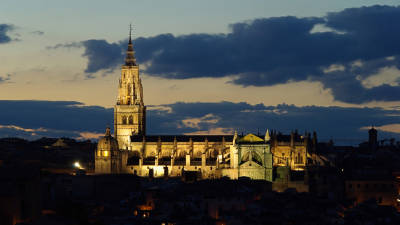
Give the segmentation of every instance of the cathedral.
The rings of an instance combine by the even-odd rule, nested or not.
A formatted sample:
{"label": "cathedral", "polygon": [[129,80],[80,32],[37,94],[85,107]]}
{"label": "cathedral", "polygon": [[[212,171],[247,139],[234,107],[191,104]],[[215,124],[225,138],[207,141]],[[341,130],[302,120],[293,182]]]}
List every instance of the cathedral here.
{"label": "cathedral", "polygon": [[274,168],[284,167],[290,170],[304,170],[308,164],[313,162],[313,156],[315,152],[316,140],[316,134],[311,138],[309,133],[302,135],[296,132],[286,135],[273,131],[266,130],[265,135],[260,136],[254,134],[238,135],[236,131],[233,135],[146,135],[146,107],[144,103],[143,88],[139,73],[139,66],[136,62],[132,40],[130,35],[125,61],[121,69],[121,75],[118,85],[118,95],[114,111],[114,138],[111,133],[108,127],[105,136],[99,141],[95,156],[95,174],[111,174],[124,173],[135,174],[142,177],[181,177],[191,173],[199,179],[212,179],[226,177],[233,179],[239,179],[239,177],[247,177],[253,179],[273,181]]}

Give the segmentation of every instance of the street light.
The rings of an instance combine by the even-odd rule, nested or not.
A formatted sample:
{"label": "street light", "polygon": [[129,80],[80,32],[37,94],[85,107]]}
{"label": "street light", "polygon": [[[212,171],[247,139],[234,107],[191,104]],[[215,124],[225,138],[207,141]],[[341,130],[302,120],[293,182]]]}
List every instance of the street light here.
{"label": "street light", "polygon": [[80,165],[79,161],[77,161],[73,164],[75,168],[80,169],[85,169]]}

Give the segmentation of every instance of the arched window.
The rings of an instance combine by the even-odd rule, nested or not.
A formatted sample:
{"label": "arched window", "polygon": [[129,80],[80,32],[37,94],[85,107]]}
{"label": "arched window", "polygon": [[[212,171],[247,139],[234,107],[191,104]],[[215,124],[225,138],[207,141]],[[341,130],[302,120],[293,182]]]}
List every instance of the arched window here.
{"label": "arched window", "polygon": [[278,164],[285,164],[286,163],[285,154],[286,153],[281,153],[281,157],[278,157]]}
{"label": "arched window", "polygon": [[246,162],[250,160],[250,152],[245,152],[247,153],[244,153],[241,160],[242,162]]}
{"label": "arched window", "polygon": [[262,157],[261,159],[260,155],[253,151],[249,151],[245,153],[244,154],[241,161],[243,161],[240,163],[242,163],[246,162],[250,160],[250,154],[251,156],[251,161],[256,163],[262,166],[263,165],[262,162]]}
{"label": "arched window", "polygon": [[217,158],[218,154],[218,150],[214,149],[209,149],[211,159],[212,158]]}
{"label": "arched window", "polygon": [[127,122],[127,117],[126,116],[122,116],[122,124],[126,124]]}
{"label": "arched window", "polygon": [[298,155],[295,157],[295,163],[298,164],[302,164],[303,162],[303,158],[300,152],[296,154]]}
{"label": "arched window", "polygon": [[255,153],[257,152],[252,152],[252,161],[262,166],[262,164],[263,166],[262,159],[259,154]]}
{"label": "arched window", "polygon": [[133,115],[129,116],[129,124],[133,124],[133,116],[131,116]]}

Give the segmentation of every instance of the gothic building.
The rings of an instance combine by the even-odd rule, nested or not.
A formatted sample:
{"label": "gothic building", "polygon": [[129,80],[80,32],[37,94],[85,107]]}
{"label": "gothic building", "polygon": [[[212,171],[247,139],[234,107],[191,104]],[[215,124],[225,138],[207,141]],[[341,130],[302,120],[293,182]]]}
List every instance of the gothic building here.
{"label": "gothic building", "polygon": [[201,179],[222,177],[227,176],[234,180],[242,176],[272,181],[273,168],[279,166],[289,167],[293,170],[303,170],[312,158],[313,151],[312,142],[309,134],[301,135],[293,131],[291,135],[283,135],[274,131],[270,134],[268,130],[263,137],[252,134],[239,136],[236,132],[232,135],[146,135],[146,109],[143,98],[143,89],[139,73],[139,66],[136,62],[132,41],[130,36],[125,62],[121,70],[121,77],[119,81],[117,102],[114,108],[114,140],[108,129],[105,138],[101,139],[96,154],[95,173],[130,173],[145,177],[182,176],[187,172],[195,173]]}

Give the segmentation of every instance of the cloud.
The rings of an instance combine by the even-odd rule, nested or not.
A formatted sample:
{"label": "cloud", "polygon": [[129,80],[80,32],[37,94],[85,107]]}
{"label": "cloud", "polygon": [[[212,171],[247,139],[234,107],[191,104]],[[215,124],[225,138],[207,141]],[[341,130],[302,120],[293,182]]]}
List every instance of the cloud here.
{"label": "cloud", "polygon": [[232,135],[234,133],[234,129],[232,128],[222,128],[216,127],[218,128],[211,128],[210,130],[198,131],[186,133],[183,134],[187,135]]}
{"label": "cloud", "polygon": [[8,43],[12,41],[12,39],[8,34],[9,31],[12,31],[16,28],[12,25],[8,24],[0,24],[0,44]]}
{"label": "cloud", "polygon": [[89,139],[94,140],[104,136],[104,133],[87,132],[83,132],[67,130],[60,130],[40,128],[35,129],[29,128],[25,128],[20,126],[12,125],[0,125],[0,137],[17,137],[26,139],[30,140],[34,139],[38,139],[42,137],[68,137],[75,138],[79,140],[87,140]]}
{"label": "cloud", "polygon": [[366,79],[362,81],[362,85],[367,88],[371,88],[379,86],[385,84],[387,84],[391,86],[397,86],[399,85],[400,77],[400,70],[395,67],[385,67],[381,69],[380,70],[377,75],[372,75],[370,76]]}
{"label": "cloud", "polygon": [[[370,76],[385,67],[395,67],[400,68],[400,24],[392,21],[400,21],[400,7],[375,5],[370,7],[352,8],[337,12],[333,12],[321,17],[310,17],[300,18],[291,16],[281,17],[261,18],[246,22],[237,23],[230,25],[230,32],[226,34],[192,34],[175,36],[171,34],[163,34],[151,37],[140,37],[134,41],[138,62],[145,66],[144,70],[148,75],[172,79],[185,79],[203,77],[231,77],[234,84],[245,86],[269,86],[291,82],[302,81],[320,81],[325,89],[330,89],[335,99],[339,101],[354,103],[362,103],[374,101],[400,101],[400,95],[388,95],[389,92],[398,91],[399,86],[390,86],[383,84],[370,89],[363,86],[362,82]],[[88,58],[88,63],[85,72],[93,73],[103,70],[112,70],[122,63],[127,40],[111,43],[104,40],[89,40],[83,42],[85,49],[84,57]]]}
{"label": "cloud", "polygon": [[80,140],[94,139],[98,139],[104,136],[104,133],[88,132],[82,132],[78,134],[81,136],[76,139]]}
{"label": "cloud", "polygon": [[101,70],[103,70],[107,73],[112,71],[123,62],[124,53],[123,48],[121,43],[109,43],[104,40],[85,40],[87,41],[78,42],[60,43],[53,46],[47,46],[46,49],[49,50],[56,50],[62,48],[72,49],[75,48],[85,48],[84,52],[82,56],[88,58],[88,63],[86,69],[84,70],[86,78],[91,79],[97,77],[93,74]]}
{"label": "cloud", "polygon": [[37,31],[33,31],[30,33],[41,36],[44,35],[44,32],[39,30],[35,30]]}
{"label": "cloud", "polygon": [[[113,121],[113,110],[97,106],[86,106],[79,102],[71,101],[36,101],[26,100],[22,101],[6,100],[0,100],[0,123],[3,127],[0,136],[9,136],[14,134],[18,137],[20,133],[23,136],[33,133],[46,136],[55,137],[65,136],[79,138],[84,132],[103,133],[107,125],[112,125]],[[25,130],[15,128],[20,127]]]}
{"label": "cloud", "polygon": [[[388,132],[400,134],[400,124],[386,124],[388,125],[379,126],[375,127],[375,129]],[[366,126],[368,127],[363,127],[360,129],[367,130],[371,128],[371,126]]]}
{"label": "cloud", "polygon": [[[264,133],[267,128],[287,133],[296,129],[300,132],[317,130],[320,140],[326,141],[331,138],[339,144],[357,144],[367,139],[367,132],[361,128],[373,125],[380,129],[379,139],[392,137],[399,138],[400,134],[395,132],[399,123],[399,110],[395,109],[391,110],[379,108],[354,108],[309,106],[301,107],[290,105],[267,106],[262,104],[252,105],[244,102],[238,103],[229,102],[209,103],[199,103],[195,102],[189,103],[178,102],[173,104],[148,107],[147,115],[147,134],[204,134],[229,133],[236,129],[240,132]],[[69,137],[81,139],[90,138],[96,138],[103,135],[106,126],[113,126],[113,109],[96,106],[86,106],[79,102],[71,101],[11,101],[0,100],[0,137],[16,136],[31,139],[36,139],[43,136],[52,137]]]}
{"label": "cloud", "polygon": [[0,84],[3,83],[9,82],[11,78],[11,74],[6,74],[8,75],[1,77],[0,75]]}
{"label": "cloud", "polygon": [[190,117],[191,118],[184,119],[181,121],[184,127],[195,128],[200,128],[200,126],[202,123],[209,124],[214,124],[218,123],[219,120],[220,119],[212,114],[207,114],[203,116],[198,118],[194,118]]}
{"label": "cloud", "polygon": [[46,49],[49,50],[55,50],[61,48],[65,48],[69,49],[74,48],[79,48],[83,47],[83,44],[80,42],[70,42],[68,43],[60,43],[53,46],[47,46]]}
{"label": "cloud", "polygon": [[93,73],[105,68],[112,70],[118,65],[120,65],[122,61],[120,59],[124,56],[120,48],[121,46],[116,43],[109,44],[103,40],[89,40],[81,42],[85,48],[85,53],[84,51],[83,56],[88,58],[88,64],[85,70],[86,73]]}
{"label": "cloud", "polygon": [[400,85],[394,86],[387,84],[383,84],[376,86],[370,88],[363,85],[363,81],[357,79],[357,75],[348,71],[339,71],[330,73],[324,77],[317,79],[322,82],[324,87],[331,89],[331,91],[336,100],[351,103],[360,103],[372,101],[399,101],[400,97],[394,93],[399,93],[400,89]]}
{"label": "cloud", "polygon": [[[242,132],[264,133],[266,129],[275,129],[284,133],[289,133],[297,128],[302,133],[305,131],[317,131],[321,140],[326,141],[332,138],[336,143],[343,144],[357,144],[367,139],[367,132],[359,129],[370,125],[381,126],[398,123],[399,119],[399,110],[387,110],[380,108],[357,108],[335,107],[309,106],[301,107],[285,104],[274,106],[266,106],[262,104],[252,105],[244,102],[240,103],[225,102],[213,103],[187,103],[179,102],[172,104],[164,105],[172,110],[167,111],[154,108],[148,111],[147,130],[151,133],[167,134],[179,133],[192,134],[190,133],[224,132],[235,129]],[[378,138],[389,137],[400,137],[400,135],[383,129]],[[196,123],[188,123],[188,121],[193,121]]]}
{"label": "cloud", "polygon": [[41,127],[36,129],[32,129],[20,127],[21,126],[11,125],[0,125],[0,129],[9,128],[7,129],[12,129],[20,131],[29,132],[33,133],[34,132],[43,132],[47,131],[47,130]]}

